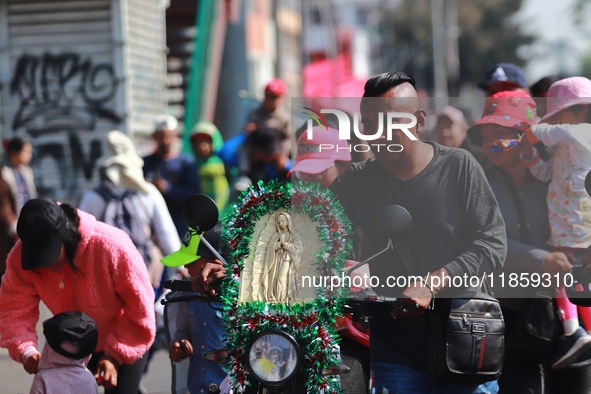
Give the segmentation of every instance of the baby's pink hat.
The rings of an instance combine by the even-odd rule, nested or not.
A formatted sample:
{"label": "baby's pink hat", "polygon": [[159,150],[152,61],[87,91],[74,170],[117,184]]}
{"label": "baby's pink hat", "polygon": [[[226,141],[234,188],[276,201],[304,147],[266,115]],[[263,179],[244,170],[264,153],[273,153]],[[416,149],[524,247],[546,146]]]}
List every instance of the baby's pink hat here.
{"label": "baby's pink hat", "polygon": [[571,77],[557,81],[550,86],[547,99],[547,106],[548,110],[546,114],[541,120],[541,123],[559,112],[574,105],[591,104],[591,80],[584,77]]}

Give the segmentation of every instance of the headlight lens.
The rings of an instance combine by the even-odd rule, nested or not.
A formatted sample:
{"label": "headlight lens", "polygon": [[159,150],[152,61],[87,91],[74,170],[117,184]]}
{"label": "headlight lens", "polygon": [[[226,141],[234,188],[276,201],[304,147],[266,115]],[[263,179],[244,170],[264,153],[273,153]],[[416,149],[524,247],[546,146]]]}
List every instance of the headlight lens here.
{"label": "headlight lens", "polygon": [[281,331],[270,330],[261,333],[254,338],[249,345],[246,350],[248,357],[248,366],[251,373],[261,382],[271,385],[278,385],[289,380],[294,377],[297,373],[301,359],[299,346],[293,337]]}

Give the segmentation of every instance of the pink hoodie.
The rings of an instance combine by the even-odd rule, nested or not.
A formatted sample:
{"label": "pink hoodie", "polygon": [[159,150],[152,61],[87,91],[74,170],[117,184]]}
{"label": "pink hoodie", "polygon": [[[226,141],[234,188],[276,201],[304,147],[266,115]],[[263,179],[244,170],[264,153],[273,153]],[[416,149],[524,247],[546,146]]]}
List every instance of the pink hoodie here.
{"label": "pink hoodie", "polygon": [[43,301],[53,314],[75,310],[83,311],[96,321],[99,334],[97,351],[104,351],[114,356],[118,363],[131,363],[139,358],[147,351],[155,335],[154,294],[143,259],[127,234],[118,229],[98,221],[93,216],[79,210],[81,239],[74,262],[83,274],[76,274],[67,263],[56,273],[45,269],[40,273],[22,269],[21,264],[22,243],[18,242],[7,257],[7,269],[0,288],[0,346],[8,348],[11,358],[22,363],[22,352],[29,346],[37,347],[37,337],[35,326],[39,319],[39,300]]}

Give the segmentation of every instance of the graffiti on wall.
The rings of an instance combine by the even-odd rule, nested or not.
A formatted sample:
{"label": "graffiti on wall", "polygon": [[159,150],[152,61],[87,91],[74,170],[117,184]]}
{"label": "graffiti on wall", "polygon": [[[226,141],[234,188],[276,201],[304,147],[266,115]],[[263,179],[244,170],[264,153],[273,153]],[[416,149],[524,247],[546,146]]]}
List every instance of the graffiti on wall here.
{"label": "graffiti on wall", "polygon": [[10,88],[10,94],[19,97],[19,105],[12,124],[13,131],[24,128],[33,136],[47,132],[69,130],[74,131],[94,129],[98,118],[104,118],[118,124],[122,119],[105,105],[112,100],[116,92],[117,82],[112,66],[108,64],[93,65],[89,59],[82,61],[79,55],[72,53],[54,55],[46,53],[42,55],[22,55],[18,60]]}
{"label": "graffiti on wall", "polygon": [[12,125],[12,133],[25,133],[31,137],[36,151],[36,173],[46,172],[46,165],[49,160],[60,180],[51,185],[44,179],[39,179],[40,192],[50,195],[60,194],[64,197],[76,198],[80,191],[80,180],[90,181],[93,177],[95,164],[102,152],[102,133],[109,130],[96,130],[100,121],[105,121],[112,125],[119,125],[123,118],[113,110],[113,100],[117,91],[118,83],[112,65],[104,63],[95,64],[89,59],[84,59],[76,53],[68,52],[60,54],[47,53],[39,55],[23,54],[17,61],[14,74],[10,84],[10,94],[17,99]]}

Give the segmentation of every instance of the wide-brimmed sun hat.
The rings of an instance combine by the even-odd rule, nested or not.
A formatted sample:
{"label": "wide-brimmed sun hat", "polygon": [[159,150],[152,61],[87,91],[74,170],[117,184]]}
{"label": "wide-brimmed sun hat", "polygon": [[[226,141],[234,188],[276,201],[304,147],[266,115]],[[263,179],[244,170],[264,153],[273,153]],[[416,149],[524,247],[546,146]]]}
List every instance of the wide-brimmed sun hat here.
{"label": "wide-brimmed sun hat", "polygon": [[478,145],[482,145],[481,126],[487,124],[494,124],[505,127],[516,129],[522,134],[536,122],[536,104],[532,97],[521,91],[503,91],[494,94],[487,99],[481,118],[472,125],[468,130],[468,135],[471,140]]}
{"label": "wide-brimmed sun hat", "polygon": [[587,78],[578,76],[560,80],[552,84],[548,90],[547,103],[547,111],[541,121],[545,121],[559,112],[575,105],[587,105],[591,104],[591,81]]}
{"label": "wide-brimmed sun hat", "polygon": [[97,162],[98,166],[104,170],[107,177],[115,186],[130,189],[139,190],[147,193],[149,190],[148,182],[144,179],[143,169],[144,161],[136,152],[135,148],[131,139],[120,131],[114,130],[106,133],[105,144],[105,152]]}

